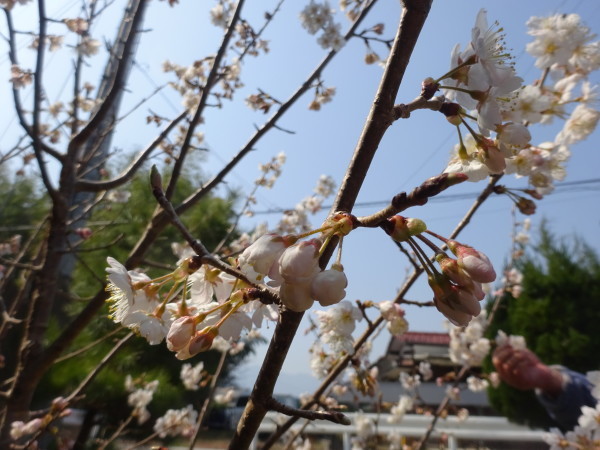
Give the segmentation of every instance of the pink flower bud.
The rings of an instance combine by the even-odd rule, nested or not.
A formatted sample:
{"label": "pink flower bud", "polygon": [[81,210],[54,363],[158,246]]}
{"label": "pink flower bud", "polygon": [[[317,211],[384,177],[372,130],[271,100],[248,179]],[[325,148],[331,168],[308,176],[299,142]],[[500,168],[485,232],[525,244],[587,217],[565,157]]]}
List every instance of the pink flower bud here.
{"label": "pink flower bud", "polygon": [[466,271],[462,269],[458,263],[458,261],[448,257],[444,254],[437,254],[436,259],[440,265],[443,274],[449,278],[454,283],[474,296],[478,300],[482,300],[485,298],[485,294],[479,282],[473,280],[471,276]]}
{"label": "pink flower bud", "polygon": [[192,356],[201,352],[207,351],[210,349],[215,338],[218,334],[218,328],[208,326],[196,333],[196,334],[190,341],[189,347],[189,351]]}
{"label": "pink flower bud", "polygon": [[281,255],[288,245],[282,236],[275,234],[265,234],[259,238],[242,252],[238,259],[238,264],[241,266],[248,264],[257,272],[264,275],[268,274],[271,267]]}
{"label": "pink flower bud", "polygon": [[312,279],[311,290],[312,297],[316,300],[323,306],[329,306],[340,302],[346,295],[345,289],[348,284],[347,278],[343,271],[342,267],[338,265],[339,269],[336,269],[335,264],[332,269],[323,271],[319,273]]}
{"label": "pink flower bud", "polygon": [[486,283],[493,282],[496,278],[496,273],[490,261],[487,256],[471,247],[461,244],[456,241],[451,240],[446,243],[450,249],[458,258],[458,265],[469,274],[473,280],[482,283]]}
{"label": "pink flower bud", "polygon": [[178,352],[187,345],[194,334],[196,326],[196,322],[194,318],[190,316],[184,316],[177,319],[172,323],[166,338],[167,346],[170,351]]}
{"label": "pink flower bud", "polygon": [[452,290],[455,295],[450,296],[448,299],[452,308],[470,315],[473,316],[477,316],[481,311],[481,306],[478,300],[469,289],[464,288],[460,286],[452,286]]}
{"label": "pink flower bud", "polygon": [[300,242],[289,247],[284,251],[279,260],[279,268],[280,274],[287,283],[298,283],[302,281],[307,281],[320,271],[318,264],[319,250],[322,244],[321,240],[315,239]]}
{"label": "pink flower bud", "polygon": [[543,195],[536,190],[534,189],[525,189],[524,192],[529,195],[533,198],[537,200],[541,200],[543,199]]}
{"label": "pink flower bud", "polygon": [[471,312],[476,312],[478,307],[480,308],[479,302],[471,295],[469,296],[467,292],[451,284],[450,280],[441,274],[436,274],[428,277],[428,281],[434,293],[434,303],[437,309],[453,324],[459,326],[466,326],[474,316]]}
{"label": "pink flower bud", "polygon": [[209,351],[215,338],[218,334],[218,329],[212,326],[208,326],[197,332],[189,341],[187,345],[176,353],[176,358],[182,360],[188,359],[201,352]]}
{"label": "pink flower bud", "polygon": [[462,285],[463,286],[472,284],[472,279],[459,265],[457,260],[453,259],[442,253],[441,254],[436,255],[436,259],[440,266],[442,273],[448,277],[451,281],[458,285]]}
{"label": "pink flower bud", "polygon": [[280,296],[284,305],[289,309],[296,312],[303,312],[311,308],[314,302],[311,293],[311,285],[310,280],[302,282],[292,283],[284,282],[280,288]]}

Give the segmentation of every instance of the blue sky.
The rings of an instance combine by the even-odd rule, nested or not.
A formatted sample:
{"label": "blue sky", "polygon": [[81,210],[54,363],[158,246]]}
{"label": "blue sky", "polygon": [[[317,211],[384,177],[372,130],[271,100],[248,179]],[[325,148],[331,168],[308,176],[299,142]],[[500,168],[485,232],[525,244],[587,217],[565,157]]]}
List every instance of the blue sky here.
{"label": "blue sky", "polygon": [[[339,184],[368,113],[382,70],[378,65],[364,65],[365,47],[359,39],[350,41],[323,74],[324,85],[336,87],[335,99],[316,113],[307,109],[313,95],[308,92],[278,124],[296,134],[275,131],[266,136],[226,180],[228,187],[248,192],[258,174],[257,166],[283,150],[288,158],[282,177],[272,190],[259,190],[255,211],[292,207],[311,192],[320,174],[331,175]],[[209,152],[199,164],[206,175],[213,174],[241,148],[268,116],[246,108],[243,99],[260,88],[279,100],[286,100],[326,54],[301,27],[298,16],[304,2],[287,1],[263,37],[271,42],[268,55],[246,59],[241,74],[246,86],[236,93],[233,102],[208,110],[203,127]],[[435,0],[398,96],[398,102],[407,102],[417,96],[422,78],[439,76],[448,70],[451,50],[455,43],[467,44],[478,9],[487,8],[489,21],[498,20],[505,30],[508,46],[514,49],[518,74],[528,83],[540,75],[531,58],[522,51],[528,39],[525,23],[530,16],[577,12],[596,33],[600,17],[600,3],[595,0],[552,0],[506,1]],[[410,189],[443,170],[456,139],[454,130],[439,113],[418,110],[410,120],[396,122],[385,136],[357,202],[387,201],[397,192]],[[147,31],[143,37],[129,87],[131,92],[126,101],[132,105],[170,78],[159,69],[165,59],[184,65],[215,52],[222,31],[209,24],[207,8],[192,0],[181,0],[181,4],[171,9],[166,2],[153,2],[145,19]],[[409,266],[390,240],[378,230],[357,230],[345,240],[343,262],[350,281],[347,299],[382,301],[393,298]],[[595,249],[600,250],[598,183],[586,189],[560,189],[538,204],[538,213],[531,218],[535,227],[545,217],[553,231],[561,235],[579,234]],[[509,199],[497,196],[487,203],[459,239],[489,254],[499,273],[508,255],[512,220]],[[157,129],[144,125],[148,109],[171,118],[181,111],[180,100],[168,86],[130,117],[113,142],[125,153],[142,148],[154,137]],[[420,217],[435,231],[447,236],[473,201],[447,198],[424,207],[407,211],[406,215]],[[573,146],[566,181],[597,179],[600,166],[599,134],[597,130],[587,141]],[[310,386],[307,350],[311,339],[298,335],[277,390],[286,392]],[[49,99],[57,99],[70,80],[64,64],[71,64],[68,50],[62,55],[50,56],[46,69]],[[385,24],[384,37],[393,37],[400,13],[399,2],[380,1],[363,24],[366,28],[380,22]],[[433,309],[406,308],[411,330],[442,330],[442,316]],[[242,16],[258,27],[264,12],[273,8],[277,1],[248,2]],[[118,0],[94,31],[111,36],[123,2]],[[13,120],[8,106],[0,110],[0,147],[10,143]],[[265,351],[261,347],[253,360],[240,370],[239,382],[249,386]],[[78,1],[50,2],[49,12],[76,15]],[[552,140],[559,127],[532,128],[533,142]],[[261,215],[242,221],[242,227],[249,230],[261,220],[276,225],[279,214]],[[94,57],[85,76],[95,85],[105,54]],[[430,290],[423,281],[407,295],[413,300],[431,300]],[[469,183],[445,192],[449,194],[476,194],[484,185]],[[389,337],[384,331],[374,347],[373,360],[384,351]],[[27,9],[15,8],[15,21],[25,24],[31,16]],[[0,67],[9,78],[5,43],[0,44]],[[506,177],[506,186],[525,187],[525,181]],[[0,97],[10,104],[7,82],[0,85]],[[367,215],[378,207],[357,207],[356,215]],[[21,49],[23,65],[31,61],[33,52]],[[325,211],[314,219],[315,228],[323,220]],[[343,30],[349,25],[345,18],[339,15]],[[384,47],[374,47],[384,57]]]}

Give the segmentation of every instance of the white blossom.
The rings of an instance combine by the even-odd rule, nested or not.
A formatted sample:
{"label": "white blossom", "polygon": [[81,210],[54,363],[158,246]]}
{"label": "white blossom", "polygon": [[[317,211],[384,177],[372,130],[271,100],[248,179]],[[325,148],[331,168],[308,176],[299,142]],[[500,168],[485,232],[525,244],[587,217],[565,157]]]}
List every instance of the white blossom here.
{"label": "white blossom", "polygon": [[390,423],[400,423],[408,411],[413,408],[413,401],[412,397],[405,395],[401,395],[399,400],[397,404],[392,407],[390,411],[390,416],[388,416],[387,421]]}
{"label": "white blossom", "polygon": [[562,129],[556,137],[556,143],[569,145],[585,139],[594,131],[600,119],[600,111],[591,108],[585,104],[579,104],[574,110]]}
{"label": "white blossom", "polygon": [[467,378],[467,385],[469,390],[473,392],[480,392],[485,390],[489,386],[489,382],[487,380],[480,378],[476,376],[471,376]]}
{"label": "white blossom", "polygon": [[180,373],[180,377],[185,388],[194,391],[199,389],[199,385],[203,375],[204,367],[204,362],[200,362],[194,366],[188,363],[182,365]]}
{"label": "white blossom", "polygon": [[170,409],[161,417],[155,422],[154,429],[162,439],[168,436],[190,436],[194,429],[197,417],[197,412],[193,409],[192,405],[188,405],[187,407],[179,410]]}

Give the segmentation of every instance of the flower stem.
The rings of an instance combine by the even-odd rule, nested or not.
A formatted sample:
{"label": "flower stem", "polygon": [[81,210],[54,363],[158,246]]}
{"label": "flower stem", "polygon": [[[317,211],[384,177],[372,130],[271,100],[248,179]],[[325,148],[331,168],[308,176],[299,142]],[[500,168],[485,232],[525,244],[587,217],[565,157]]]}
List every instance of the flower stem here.
{"label": "flower stem", "polygon": [[422,252],[422,250],[414,241],[412,237],[408,237],[410,238],[406,241],[411,247],[415,253],[424,270],[426,271],[428,275],[433,275],[433,272],[431,270],[432,266],[430,265],[429,260],[428,258],[423,256],[421,252]]}
{"label": "flower stem", "polygon": [[446,238],[430,230],[425,230],[425,232],[441,240],[442,242],[446,243],[449,241]]}
{"label": "flower stem", "polygon": [[475,64],[476,60],[472,59],[474,58],[469,58],[464,62],[455,67],[440,77],[434,83],[438,83],[443,80],[452,76],[456,72],[462,68],[471,65]]}

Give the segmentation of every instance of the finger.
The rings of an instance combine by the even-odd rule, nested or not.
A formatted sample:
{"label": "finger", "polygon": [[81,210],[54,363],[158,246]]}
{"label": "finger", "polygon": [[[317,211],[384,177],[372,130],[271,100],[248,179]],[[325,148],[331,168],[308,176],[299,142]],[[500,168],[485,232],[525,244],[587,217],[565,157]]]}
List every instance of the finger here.
{"label": "finger", "polygon": [[513,348],[511,346],[505,345],[504,346],[498,347],[494,352],[493,356],[493,360],[498,361],[498,363],[502,363],[503,362],[511,356],[513,352]]}

